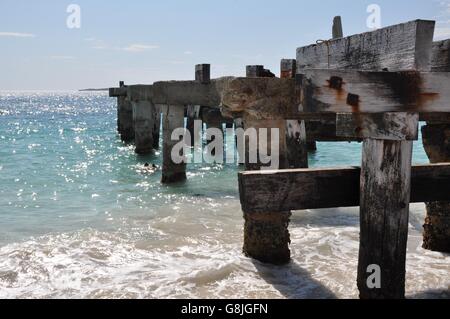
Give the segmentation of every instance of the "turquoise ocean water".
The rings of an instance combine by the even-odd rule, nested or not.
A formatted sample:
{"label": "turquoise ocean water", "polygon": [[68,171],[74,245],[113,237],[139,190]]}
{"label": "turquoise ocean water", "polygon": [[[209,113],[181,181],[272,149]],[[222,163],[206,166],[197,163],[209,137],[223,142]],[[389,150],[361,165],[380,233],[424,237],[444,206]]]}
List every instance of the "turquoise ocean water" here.
{"label": "turquoise ocean water", "polygon": [[[227,297],[274,298],[347,298],[358,297],[355,283],[358,243],[358,212],[357,208],[297,212],[293,218],[291,228],[293,263],[285,267],[271,267],[246,259],[241,253],[243,220],[238,198],[236,165],[189,165],[187,183],[171,187],[160,185],[161,171],[152,172],[144,169],[145,162],[160,165],[160,153],[143,157],[134,154],[133,146],[122,143],[116,133],[116,101],[103,93],[51,92],[0,92],[0,297],[54,298],[58,297],[101,298],[115,297],[124,298]],[[412,205],[408,261],[407,291],[410,297],[448,297],[450,256],[421,250],[421,227],[424,216],[424,205]],[[361,147],[358,143],[320,143],[317,152],[310,154],[310,167],[360,165]],[[421,143],[416,142],[414,153],[414,163],[428,163]]]}

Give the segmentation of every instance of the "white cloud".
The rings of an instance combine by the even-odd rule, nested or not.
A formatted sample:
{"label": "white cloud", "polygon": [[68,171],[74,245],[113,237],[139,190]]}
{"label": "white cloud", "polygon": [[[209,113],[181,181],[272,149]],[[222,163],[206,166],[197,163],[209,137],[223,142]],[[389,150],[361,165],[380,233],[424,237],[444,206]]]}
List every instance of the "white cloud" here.
{"label": "white cloud", "polygon": [[189,51],[185,51],[184,54],[187,55],[192,55],[193,53],[194,52],[187,50]]}
{"label": "white cloud", "polygon": [[32,38],[37,37],[33,34],[28,33],[10,32],[0,32],[0,37],[13,37],[28,38]]}
{"label": "white cloud", "polygon": [[158,49],[161,47],[157,45],[138,44],[132,44],[128,46],[121,49],[128,52],[130,52],[137,53],[151,50]]}

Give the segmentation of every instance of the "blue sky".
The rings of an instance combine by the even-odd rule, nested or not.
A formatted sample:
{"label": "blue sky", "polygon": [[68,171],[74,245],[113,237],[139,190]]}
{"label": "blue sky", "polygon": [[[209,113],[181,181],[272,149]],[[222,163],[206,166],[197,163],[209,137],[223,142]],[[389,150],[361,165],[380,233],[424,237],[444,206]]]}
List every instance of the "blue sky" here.
{"label": "blue sky", "polygon": [[[450,38],[450,0],[339,0],[280,0],[276,1],[256,0],[180,0],[148,1],[130,0],[126,1],[104,0],[0,0],[0,90],[58,90],[115,86],[120,79],[130,83],[150,83],[160,80],[178,80],[191,79],[194,75],[194,65],[200,63],[212,63],[212,77],[227,75],[243,75],[247,64],[263,64],[278,75],[280,58],[294,58],[296,48],[331,36],[331,23],[335,15],[342,15],[345,35],[368,31],[366,20],[369,15],[366,11],[368,5],[374,3],[381,7],[382,27],[420,18],[437,20],[436,39]],[[81,29],[68,29],[66,25],[68,5],[74,3],[81,7]]]}

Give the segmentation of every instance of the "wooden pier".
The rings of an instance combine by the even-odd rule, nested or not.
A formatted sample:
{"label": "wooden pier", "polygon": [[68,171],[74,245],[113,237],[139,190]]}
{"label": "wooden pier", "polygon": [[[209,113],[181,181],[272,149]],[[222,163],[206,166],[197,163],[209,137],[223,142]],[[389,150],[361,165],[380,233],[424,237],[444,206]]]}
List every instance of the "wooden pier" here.
{"label": "wooden pier", "polygon": [[[225,125],[260,131],[276,128],[281,132],[276,145],[279,152],[279,164],[276,170],[261,170],[266,165],[259,159],[251,164],[248,139],[241,141],[246,147],[239,154],[245,158],[245,172],[239,173],[239,188],[244,218],[244,254],[264,262],[282,265],[290,261],[289,219],[294,210],[360,206],[360,244],[357,285],[362,299],[405,298],[406,249],[408,237],[409,207],[410,202],[426,202],[427,216],[424,228],[424,249],[450,253],[450,40],[433,42],[435,22],[418,20],[348,37],[343,37],[341,18],[335,18],[333,26],[333,39],[297,49],[297,59],[282,59],[279,79],[261,65],[247,66],[245,78],[227,77],[211,80],[209,64],[197,65],[195,71],[196,79],[192,81],[157,82],[146,86],[121,86],[110,90],[110,95],[118,98],[119,132],[125,141],[134,136],[137,153],[151,152],[159,138],[159,116],[162,111],[163,134],[163,183],[186,181],[186,163],[174,163],[170,155],[174,145],[184,140],[191,145],[196,137],[191,133],[192,140],[187,142],[181,135],[179,140],[172,140],[172,131],[183,126],[187,115],[187,131],[193,132],[195,119],[204,119],[210,127],[221,128]],[[308,169],[307,152],[318,141],[354,141],[363,143],[361,167]],[[424,145],[432,165],[412,166],[413,141],[418,139],[419,121],[427,121],[422,131]],[[381,270],[381,286],[374,288],[367,283],[374,265]],[[132,104],[132,124],[128,113]]]}

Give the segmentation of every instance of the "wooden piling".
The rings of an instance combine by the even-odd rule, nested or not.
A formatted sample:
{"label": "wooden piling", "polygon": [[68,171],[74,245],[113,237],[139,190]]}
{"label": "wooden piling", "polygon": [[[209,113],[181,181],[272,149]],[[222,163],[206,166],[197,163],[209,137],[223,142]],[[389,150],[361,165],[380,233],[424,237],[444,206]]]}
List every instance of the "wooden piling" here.
{"label": "wooden piling", "polygon": [[[117,96],[118,105],[117,106],[117,122],[118,132],[121,136],[121,140],[125,142],[131,142],[134,138],[133,115],[131,102],[130,101],[126,94]],[[126,87],[123,80],[119,82],[119,87],[126,90]]]}
{"label": "wooden piling", "polygon": [[184,128],[184,107],[179,105],[162,105],[161,108],[162,112],[163,130],[163,152],[162,183],[168,184],[186,181],[186,163],[174,163],[171,155],[173,147],[180,141],[173,141],[171,137],[174,130],[180,128]]}
{"label": "wooden piling", "polygon": [[[395,135],[386,133],[386,137],[393,140],[368,138],[364,140],[361,172],[360,211],[360,244],[358,270],[358,287],[361,299],[403,299],[405,295],[406,256],[408,232],[409,209],[411,190],[411,166],[413,142],[405,140],[396,140]],[[413,119],[399,112],[397,123],[403,120],[415,121],[417,123],[404,123],[408,127],[417,126],[418,116]],[[380,280],[380,286],[372,286],[371,280],[376,281],[377,275]],[[380,273],[373,273],[373,269],[379,269]]]}
{"label": "wooden piling", "polygon": [[[206,125],[207,129],[217,129],[221,131],[222,132],[222,136],[224,135],[223,124],[223,118],[220,109],[207,107],[203,107],[205,108],[202,108],[202,119],[203,121]],[[210,141],[207,144],[207,150],[211,155],[215,156],[215,149],[212,149],[215,140],[211,137],[208,135],[206,139]]]}
{"label": "wooden piling", "polygon": [[[288,229],[291,215],[291,211],[277,212],[279,213],[267,212],[250,213],[244,210],[244,244],[243,251],[246,256],[253,258],[262,262],[278,265],[285,264],[290,262],[290,235]],[[279,169],[288,167],[285,132],[287,132],[285,120],[263,120],[255,118],[251,116],[244,116],[242,123],[245,129],[254,128],[259,135],[260,128],[267,128],[270,140],[270,128],[279,128]],[[251,141],[244,137],[245,153],[245,167],[247,171],[256,170],[260,170],[263,165],[257,159],[257,163],[251,163],[249,154]],[[247,77],[266,77],[271,74],[264,70],[264,66],[247,66]],[[268,152],[271,152],[269,142],[267,146]]]}
{"label": "wooden piling", "polygon": [[333,39],[343,38],[343,33],[342,20],[340,16],[336,16],[333,21],[332,34]]}
{"label": "wooden piling", "polygon": [[[424,236],[423,249],[445,253],[450,253],[450,202],[426,202],[427,210],[427,214],[424,226]],[[422,129],[423,144],[431,163],[435,163],[450,162],[450,123],[437,123],[429,122]]]}
{"label": "wooden piling", "polygon": [[160,116],[159,108],[154,105],[152,99],[152,85],[133,85],[127,87],[127,97],[130,101],[132,105],[133,115],[133,120],[135,147],[135,152],[138,154],[150,154],[159,144]]}
{"label": "wooden piling", "polygon": [[[286,120],[286,146],[288,165],[289,168],[308,168],[308,157],[305,121],[295,120]],[[281,62],[281,78],[295,78],[296,70],[296,59],[283,59]]]}
{"label": "wooden piling", "polygon": [[[200,119],[200,116],[202,112],[202,107],[197,105],[187,105],[187,118],[186,127],[190,134],[191,138],[191,146],[194,146],[195,141],[200,137],[196,135],[194,125],[195,121]],[[210,64],[199,64],[195,66],[195,81],[204,84],[209,84],[211,79],[210,70],[211,69]]]}

